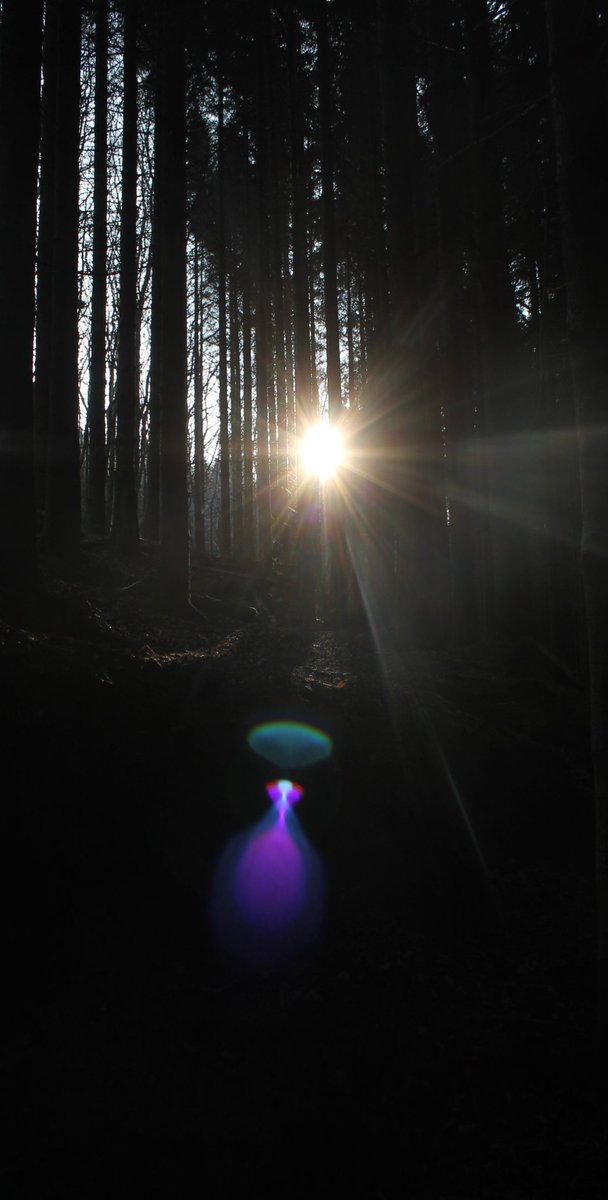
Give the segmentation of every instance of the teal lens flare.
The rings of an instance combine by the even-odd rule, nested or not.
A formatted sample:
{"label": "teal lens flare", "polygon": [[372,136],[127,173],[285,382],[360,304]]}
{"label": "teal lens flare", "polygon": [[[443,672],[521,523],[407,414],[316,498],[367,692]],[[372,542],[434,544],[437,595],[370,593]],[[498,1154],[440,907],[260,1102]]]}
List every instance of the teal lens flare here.
{"label": "teal lens flare", "polygon": [[278,721],[259,725],[253,728],[248,736],[248,744],[255,753],[282,768],[291,768],[306,767],[329,757],[332,751],[332,740],[326,733],[312,726],[296,722]]}

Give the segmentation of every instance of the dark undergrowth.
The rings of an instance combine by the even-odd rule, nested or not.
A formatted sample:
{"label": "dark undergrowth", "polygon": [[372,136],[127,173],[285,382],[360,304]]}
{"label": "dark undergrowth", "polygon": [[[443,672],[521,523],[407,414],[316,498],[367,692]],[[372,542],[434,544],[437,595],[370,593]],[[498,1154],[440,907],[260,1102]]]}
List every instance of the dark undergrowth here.
{"label": "dark undergrowth", "polygon": [[[4,1024],[7,1110],[0,1180],[2,1197],[85,1198],[127,1189],[132,1196],[359,1196],[377,1200],[595,1200],[604,1194],[605,1103],[596,1070],[594,1038],[593,824],[584,687],[528,641],[384,655],[382,670],[370,634],[291,618],[284,581],[198,563],[193,576],[194,609],[174,616],[164,611],[154,581],[154,554],[146,549],[138,563],[120,564],[102,543],[88,546],[72,576],[49,566],[42,595],[27,607],[1,609],[6,990],[13,1006]],[[298,811],[302,829],[324,864],[325,907],[322,931],[305,955],[253,971],[226,959],[209,931],[208,900],[214,869],[228,840],[264,816],[269,768],[246,745],[252,725],[269,718],[293,717],[324,728],[334,740],[332,758],[296,773],[305,790]]]}

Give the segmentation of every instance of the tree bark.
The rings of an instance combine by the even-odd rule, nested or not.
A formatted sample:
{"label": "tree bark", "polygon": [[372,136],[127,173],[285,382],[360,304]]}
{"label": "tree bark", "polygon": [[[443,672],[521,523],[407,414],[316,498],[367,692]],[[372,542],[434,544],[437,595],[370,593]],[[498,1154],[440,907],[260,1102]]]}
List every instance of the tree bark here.
{"label": "tree bark", "polygon": [[268,230],[268,199],[267,88],[267,61],[266,40],[268,33],[268,14],[258,5],[256,15],[257,124],[257,264],[255,326],[256,362],[257,462],[256,504],[258,521],[259,552],[263,562],[270,556],[270,477],[268,420],[269,394],[272,384],[272,349],[270,319],[269,245]]}
{"label": "tree bark", "polygon": [[568,322],[579,440],[582,520],[581,565],[585,600],[589,668],[591,749],[595,784],[598,995],[598,1019],[600,1046],[600,1077],[603,1083],[608,1057],[608,623],[608,488],[606,470],[608,459],[608,291],[608,238],[605,219],[608,208],[607,160],[608,125],[600,64],[593,72],[587,68],[599,42],[599,32],[591,7],[574,11],[559,0],[546,0],[553,112],[563,244],[568,296]]}
{"label": "tree bark", "polygon": [[[328,410],[330,425],[339,429],[343,412],[341,389],[340,347],[338,301],[336,229],[334,191],[333,106],[332,83],[333,75],[325,2],[318,6],[316,25],[317,29],[321,129],[321,157],[324,300]],[[329,481],[325,489],[325,523],[329,569],[328,591],[330,607],[338,618],[344,617],[346,601],[346,546],[344,534],[344,516],[341,490],[337,479]]]}
{"label": "tree bark", "polygon": [[35,281],[36,194],[40,114],[40,84],[42,24],[42,3],[23,4],[22,0],[4,0],[0,36],[0,358],[2,365],[0,384],[0,586],[18,595],[30,594],[37,582],[36,561],[33,442],[33,396],[32,363]]}
{"label": "tree bark", "polygon": [[230,297],[229,302],[230,324],[230,457],[232,488],[232,513],[234,532],[234,550],[237,557],[241,556],[243,551],[243,449],[241,403],[240,329],[239,324],[238,274],[236,267],[236,252],[232,246],[233,268],[230,275]]}
{"label": "tree bark", "polygon": [[252,559],[255,555],[254,504],[254,457],[252,396],[253,388],[252,353],[251,276],[249,267],[250,239],[248,234],[245,252],[245,264],[243,274],[243,306],[242,329],[243,351],[243,426],[242,430],[243,442],[243,554]]}
{"label": "tree bark", "polygon": [[165,174],[164,155],[163,74],[162,60],[163,50],[163,19],[159,15],[157,29],[155,96],[154,101],[154,166],[151,241],[152,269],[151,300],[150,394],[146,481],[142,530],[145,537],[155,543],[160,537],[161,473],[160,457],[161,447],[162,376],[163,281],[162,272],[164,178]]}
{"label": "tree bark", "polygon": [[217,106],[218,120],[217,145],[218,165],[218,330],[219,352],[219,440],[220,462],[220,548],[223,556],[230,555],[232,542],[231,525],[230,464],[230,451],[228,401],[227,304],[226,258],[225,169],[224,124],[224,86],[222,70],[220,65],[218,83],[218,102]]}
{"label": "tree bark", "polygon": [[514,518],[519,503],[520,479],[516,436],[525,424],[521,384],[521,348],[513,288],[510,278],[503,199],[501,146],[497,129],[497,115],[489,30],[491,23],[487,0],[466,0],[464,9],[468,71],[470,114],[471,170],[473,191],[471,231],[473,243],[472,268],[477,290],[477,319],[479,346],[480,398],[484,417],[486,500],[489,521],[487,527],[487,627],[496,634],[520,633],[526,626],[529,609],[529,541],[526,532]]}
{"label": "tree bark", "polygon": [[205,548],[204,511],[204,491],[205,473],[202,368],[203,320],[203,306],[201,292],[201,268],[198,244],[195,239],[193,272],[194,280],[194,327],[193,331],[194,345],[193,363],[194,381],[194,446],[193,491],[194,545],[197,554],[203,555]]}
{"label": "tree bark", "polygon": [[189,604],[190,581],[189,569],[187,420],[186,261],[185,93],[184,0],[163,0],[161,14],[163,22],[161,48],[161,135],[162,139],[159,250],[162,360],[161,365],[161,440],[160,453],[161,469],[160,558],[161,582],[167,601],[177,608]]}
{"label": "tree bark", "polygon": [[116,400],[117,418],[116,471],[112,533],[113,540],[119,552],[130,555],[136,553],[139,543],[136,467],[136,434],[138,410],[138,385],[137,208],[137,0],[125,0],[124,9],[122,173],[120,237],[120,279],[117,386]]}
{"label": "tree bark", "polygon": [[300,75],[300,29],[296,13],[290,8],[288,22],[288,34],[292,188],[293,192],[293,255],[295,400],[296,406],[296,431],[300,437],[313,416],[308,288],[308,267],[307,234],[308,190],[304,159],[304,143],[302,121]]}
{"label": "tree bark", "polygon": [[107,0],[97,0],[95,10],[95,111],[93,249],[91,321],[91,346],[88,403],[89,449],[87,491],[87,524],[92,533],[101,534],[105,533],[105,493],[106,471],[105,421],[106,359],[107,245],[107,180],[108,29],[107,12]]}
{"label": "tree bark", "polygon": [[57,38],[58,0],[48,0],[45,13],[43,49],[43,83],[41,105],[40,174],[37,255],[37,269],[34,407],[34,447],[36,500],[38,509],[42,512],[46,506],[48,438],[52,360],[53,274],[56,150]]}
{"label": "tree bark", "polygon": [[46,526],[46,543],[49,550],[65,559],[73,559],[78,555],[80,532],[80,459],[79,426],[78,349],[79,153],[80,61],[81,20],[80,5],[73,0],[58,0],[58,62],[56,108],[56,152],[53,279],[52,364],[49,425]]}

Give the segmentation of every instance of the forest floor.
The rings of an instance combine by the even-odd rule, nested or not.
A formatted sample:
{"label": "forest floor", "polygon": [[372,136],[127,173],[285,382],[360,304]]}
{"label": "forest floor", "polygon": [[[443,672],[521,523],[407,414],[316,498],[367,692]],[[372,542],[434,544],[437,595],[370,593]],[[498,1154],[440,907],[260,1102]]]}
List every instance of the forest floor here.
{"label": "forest floor", "polygon": [[[102,543],[86,545],[78,572],[46,571],[44,598],[18,614],[0,606],[2,697],[6,989],[15,1001],[3,1052],[8,1105],[0,1170],[0,1193],[5,1200],[103,1197],[118,1189],[135,1197],[229,1197],[243,1189],[271,1197],[345,1196],[384,1200],[598,1200],[604,1196],[605,1096],[594,1066],[593,824],[585,687],[527,641],[379,656],[369,632],[292,620],[277,597],[216,565],[194,567],[193,588],[201,612],[168,617],[153,588],[153,554],[125,566]],[[229,839],[262,819],[269,805],[263,787],[278,770],[252,753],[246,738],[254,724],[296,718],[332,735],[332,757],[292,773],[305,790],[296,813],[324,868],[324,923],[315,944],[289,963],[246,968],[224,956],[207,919],[214,870]]]}

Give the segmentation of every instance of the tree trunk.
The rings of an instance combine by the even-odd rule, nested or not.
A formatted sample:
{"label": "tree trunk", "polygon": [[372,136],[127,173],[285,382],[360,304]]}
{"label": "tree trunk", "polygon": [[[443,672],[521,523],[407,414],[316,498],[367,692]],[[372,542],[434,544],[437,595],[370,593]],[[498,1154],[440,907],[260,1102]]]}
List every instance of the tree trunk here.
{"label": "tree trunk", "polygon": [[252,365],[251,278],[249,268],[250,239],[248,238],[246,249],[243,285],[243,316],[242,320],[243,332],[243,455],[243,554],[251,559],[255,556],[253,461],[254,457],[252,399],[253,386]]}
{"label": "tree trunk", "polygon": [[72,0],[58,0],[58,63],[56,109],[56,169],[53,274],[52,370],[49,419],[46,530],[47,549],[66,559],[75,559],[79,549],[80,525],[80,457],[79,434],[78,346],[79,156],[80,58],[81,21],[80,6]]}
{"label": "tree trunk", "polygon": [[[467,107],[459,37],[453,27],[449,4],[437,1],[429,6],[429,119],[435,150],[432,180],[437,230],[436,243],[426,262],[432,314],[427,349],[431,393],[438,398],[445,433],[444,452],[436,454],[434,492],[441,497],[441,521],[446,528],[445,495],[449,509],[449,560],[447,543],[436,548],[445,560],[446,572],[433,589],[436,626],[458,641],[473,641],[481,625],[481,591],[478,573],[478,552],[481,548],[481,531],[475,499],[479,494],[482,479],[479,460],[480,430],[475,427],[475,391],[470,366],[471,351],[464,269],[467,227],[465,217],[471,199],[465,156],[457,151],[467,142]],[[446,479],[441,487],[444,462]]]}
{"label": "tree trunk", "polygon": [[[321,161],[324,298],[328,411],[330,425],[340,427],[342,411],[339,324],[338,309],[337,263],[334,181],[332,67],[325,4],[321,2],[317,16],[317,29],[321,130]],[[344,518],[341,490],[338,481],[330,480],[325,489],[325,522],[329,568],[328,590],[330,607],[339,619],[345,614],[347,572]]]}
{"label": "tree trunk", "polygon": [[43,83],[41,107],[40,179],[37,254],[36,343],[34,399],[34,443],[36,499],[38,509],[44,511],[46,504],[48,437],[52,360],[53,268],[55,209],[57,59],[57,27],[58,11],[57,0],[47,0],[45,17],[43,49]]}
{"label": "tree trunk", "polygon": [[465,20],[470,110],[471,167],[473,190],[472,218],[473,272],[477,288],[477,317],[479,344],[480,396],[484,414],[485,472],[487,481],[488,537],[488,619],[491,630],[499,634],[517,633],[526,627],[529,609],[529,544],[526,531],[512,518],[518,507],[521,482],[517,452],[517,433],[522,430],[521,351],[513,289],[510,277],[503,203],[501,145],[497,130],[497,119],[489,29],[491,21],[486,0],[465,0]]}
{"label": "tree trunk", "polygon": [[278,83],[278,68],[271,71],[271,96],[272,110],[271,133],[272,211],[272,298],[276,379],[277,457],[277,477],[280,485],[285,487],[288,461],[288,413],[286,367],[285,306],[283,275],[283,232],[288,223],[285,214],[285,182],[282,169],[285,153],[285,149],[278,118],[281,101]]}
{"label": "tree trunk", "polygon": [[256,400],[257,422],[257,482],[256,503],[258,523],[259,553],[265,562],[270,554],[270,478],[268,421],[269,393],[272,386],[272,348],[270,322],[269,244],[268,235],[268,199],[267,92],[267,55],[266,46],[268,14],[259,5],[256,13],[257,99],[257,206],[258,219],[257,234],[258,241],[255,326],[256,330]]}
{"label": "tree trunk", "polygon": [[243,451],[241,401],[240,336],[239,321],[238,282],[236,266],[236,253],[233,246],[232,251],[233,268],[230,275],[230,298],[229,302],[230,326],[230,459],[233,494],[232,499],[232,511],[234,530],[234,549],[237,557],[242,556],[243,548]]}
{"label": "tree trunk", "polygon": [[230,445],[229,432],[228,399],[227,312],[226,251],[225,186],[224,122],[224,84],[220,66],[218,85],[218,123],[217,144],[218,166],[218,330],[219,352],[219,433],[220,468],[220,547],[222,556],[229,556],[231,551]]}
{"label": "tree trunk", "polygon": [[291,8],[288,17],[291,154],[293,201],[293,271],[294,315],[296,430],[300,437],[313,416],[313,408],[311,384],[311,361],[308,286],[307,226],[308,190],[305,168],[300,86],[300,32],[298,19]]}
{"label": "tree trunk", "polygon": [[33,344],[35,277],[36,192],[40,115],[40,84],[42,24],[42,3],[23,4],[22,0],[4,0],[0,36],[0,355],[2,370],[0,377],[0,586],[19,596],[30,593],[36,582],[35,508],[34,491],[32,353]]}
{"label": "tree trunk", "polygon": [[107,179],[108,28],[107,17],[107,0],[97,0],[95,11],[95,117],[92,297],[91,312],[91,349],[88,400],[89,453],[88,461],[87,522],[91,532],[102,535],[105,531],[105,484],[106,480],[105,437],[107,251]]}
{"label": "tree trunk", "polygon": [[116,396],[117,418],[116,471],[112,535],[119,552],[131,555],[137,551],[139,542],[136,469],[136,425],[138,414],[138,369],[137,356],[138,344],[137,287],[137,0],[126,0],[124,7],[122,182],[120,235],[120,279],[117,390]]}
{"label": "tree trunk", "polygon": [[582,519],[581,565],[586,609],[589,668],[591,742],[596,804],[596,871],[598,983],[598,1015],[601,1057],[599,1077],[604,1081],[608,1056],[608,623],[608,488],[606,470],[608,459],[608,290],[608,239],[605,220],[608,209],[607,159],[608,132],[602,69],[588,70],[601,36],[591,7],[575,11],[556,0],[546,0],[553,111],[564,256],[568,289],[568,321],[579,439]]}
{"label": "tree trunk", "polygon": [[160,524],[161,552],[160,557],[161,581],[167,601],[177,608],[189,603],[188,469],[187,448],[187,351],[186,328],[187,302],[186,274],[185,77],[184,10],[183,0],[163,0],[161,14],[163,22],[161,48],[161,154],[159,250],[162,360],[161,365],[161,505]]}
{"label": "tree trunk", "polygon": [[157,31],[155,96],[153,201],[152,210],[151,237],[152,272],[151,303],[150,391],[146,481],[144,501],[143,533],[146,538],[155,542],[160,538],[161,474],[160,460],[161,446],[162,374],[162,303],[163,289],[162,264],[164,175],[164,149],[162,57],[163,20],[159,17]]}
{"label": "tree trunk", "polygon": [[194,247],[194,328],[193,332],[194,342],[193,368],[194,376],[194,449],[193,494],[194,542],[196,553],[200,555],[204,553],[205,545],[204,516],[204,478],[205,474],[202,371],[203,309],[201,291],[201,268],[198,244],[195,240]]}

